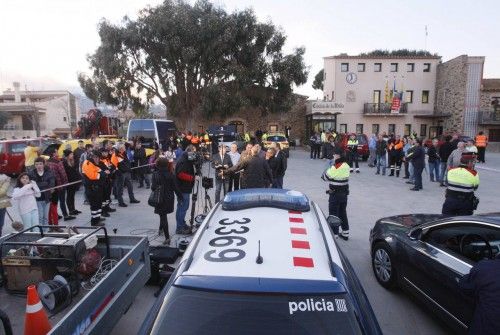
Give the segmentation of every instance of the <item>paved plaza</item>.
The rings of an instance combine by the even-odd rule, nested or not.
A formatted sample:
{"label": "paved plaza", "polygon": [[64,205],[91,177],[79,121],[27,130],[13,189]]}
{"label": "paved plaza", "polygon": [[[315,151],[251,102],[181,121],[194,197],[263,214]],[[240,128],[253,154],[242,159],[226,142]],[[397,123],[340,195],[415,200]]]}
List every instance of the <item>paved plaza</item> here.
{"label": "paved plaza", "polygon": [[[337,240],[354,268],[368,296],[384,334],[446,334],[447,330],[442,324],[405,294],[399,291],[387,291],[377,283],[372,272],[369,250],[369,232],[377,219],[385,216],[409,213],[440,213],[444,197],[444,189],[437,183],[430,183],[428,174],[424,171],[423,176],[423,190],[418,192],[409,191],[409,187],[402,178],[375,175],[375,169],[367,167],[366,163],[360,163],[361,173],[351,175],[348,214],[350,225],[350,241]],[[326,215],[328,211],[328,204],[325,192],[328,184],[320,179],[321,174],[326,167],[326,160],[310,160],[307,152],[298,149],[292,150],[284,183],[285,187],[301,191],[320,205]],[[159,221],[158,216],[153,213],[153,208],[147,205],[149,190],[135,188],[135,194],[142,203],[119,209],[106,220],[108,231],[112,233],[113,229],[117,228],[117,234],[148,234],[152,244],[160,244],[164,238],[157,236]],[[488,154],[486,165],[478,165],[481,182],[477,195],[481,199],[477,213],[488,212],[498,212],[498,190],[500,186],[500,154]],[[153,287],[145,287],[141,292],[128,312],[122,319],[114,330],[113,334],[132,334],[138,329],[154,299],[153,294],[157,289]],[[77,203],[84,213],[79,215],[78,219],[69,223],[77,225],[89,225],[89,206],[83,206],[82,191],[77,194]],[[169,217],[171,233],[175,230],[175,218],[173,212]],[[22,326],[22,320],[15,320],[14,325]],[[6,224],[6,233],[10,231],[10,225]],[[214,198],[212,189],[210,196]],[[124,200],[128,203],[126,194]]]}

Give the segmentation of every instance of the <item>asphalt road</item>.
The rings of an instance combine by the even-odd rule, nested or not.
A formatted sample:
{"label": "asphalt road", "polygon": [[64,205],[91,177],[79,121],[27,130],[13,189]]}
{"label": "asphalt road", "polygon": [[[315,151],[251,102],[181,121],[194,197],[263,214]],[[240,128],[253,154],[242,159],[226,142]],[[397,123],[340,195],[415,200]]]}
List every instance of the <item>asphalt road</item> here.
{"label": "asphalt road", "polygon": [[[350,241],[339,240],[338,243],[349,259],[366,291],[384,334],[406,334],[410,335],[447,334],[449,330],[407,295],[399,291],[387,291],[377,283],[372,272],[368,241],[369,231],[377,219],[386,216],[409,213],[440,213],[444,197],[444,189],[436,183],[430,183],[428,173],[423,175],[423,190],[418,192],[409,191],[409,187],[402,178],[376,176],[374,168],[368,168],[366,163],[360,163],[361,173],[352,175],[350,181],[350,192],[348,208],[348,214],[350,225]],[[319,178],[326,167],[326,160],[310,160],[307,152],[298,149],[292,150],[284,183],[285,188],[295,189],[303,192],[320,205],[324,212],[328,214],[328,200],[325,191],[328,185]],[[159,218],[147,204],[149,189],[135,189],[136,196],[142,203],[119,209],[106,221],[109,232],[114,228],[118,229],[118,234],[147,234],[152,244],[162,243],[163,238],[157,236]],[[478,166],[481,181],[481,185],[477,193],[481,200],[478,212],[489,212],[498,211],[497,191],[500,186],[500,154],[488,154],[487,164]],[[154,300],[153,294],[157,288],[145,286],[131,307],[114,329],[113,334],[134,334],[138,329]],[[85,211],[72,224],[88,224],[90,215],[88,206],[81,205],[80,210]],[[175,218],[173,212],[169,217],[171,233],[175,228]],[[77,195],[77,204],[83,203],[81,190]],[[22,327],[22,321],[14,323],[16,327]],[[213,190],[208,193],[213,198]],[[7,225],[5,233],[11,228]],[[125,194],[125,202],[129,199]]]}

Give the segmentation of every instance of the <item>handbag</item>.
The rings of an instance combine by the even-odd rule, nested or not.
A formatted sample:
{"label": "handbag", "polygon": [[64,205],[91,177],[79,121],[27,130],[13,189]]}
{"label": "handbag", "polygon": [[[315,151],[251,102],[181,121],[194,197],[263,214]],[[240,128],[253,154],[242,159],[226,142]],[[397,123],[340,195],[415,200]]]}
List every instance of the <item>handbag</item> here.
{"label": "handbag", "polygon": [[161,188],[161,183],[158,179],[159,179],[156,173],[153,177],[153,178],[157,178],[157,182],[158,187],[154,190],[153,189],[148,199],[148,204],[153,207],[158,207],[161,201],[161,192],[162,186]]}

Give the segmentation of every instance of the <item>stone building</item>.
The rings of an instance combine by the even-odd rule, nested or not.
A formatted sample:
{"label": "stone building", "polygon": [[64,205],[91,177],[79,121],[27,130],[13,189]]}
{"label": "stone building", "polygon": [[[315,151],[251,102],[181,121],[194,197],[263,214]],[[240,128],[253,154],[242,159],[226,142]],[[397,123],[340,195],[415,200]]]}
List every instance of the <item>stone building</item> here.
{"label": "stone building", "polygon": [[483,57],[474,57],[462,55],[443,63],[439,64],[437,69],[436,92],[436,114],[444,114],[450,116],[444,120],[442,125],[444,132],[449,133],[456,132],[473,137],[477,134],[480,94],[480,89],[485,58]]}
{"label": "stone building", "polygon": [[481,84],[480,95],[480,109],[478,117],[478,131],[483,131],[489,138],[489,150],[493,151],[500,152],[500,79],[483,79]]}

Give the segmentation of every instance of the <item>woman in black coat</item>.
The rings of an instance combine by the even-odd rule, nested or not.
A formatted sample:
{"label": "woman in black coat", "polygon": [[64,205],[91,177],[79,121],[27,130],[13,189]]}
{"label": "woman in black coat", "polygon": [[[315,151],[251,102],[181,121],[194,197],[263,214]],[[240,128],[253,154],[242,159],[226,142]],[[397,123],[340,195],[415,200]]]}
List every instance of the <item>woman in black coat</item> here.
{"label": "woman in black coat", "polygon": [[154,191],[159,188],[161,193],[159,204],[155,208],[154,212],[160,216],[160,230],[163,230],[165,238],[164,244],[170,244],[170,237],[168,227],[168,223],[167,214],[174,212],[174,192],[178,198],[182,199],[182,194],[176,183],[175,184],[174,175],[168,170],[168,159],[161,157],[155,162],[156,168],[153,174],[151,189]]}

